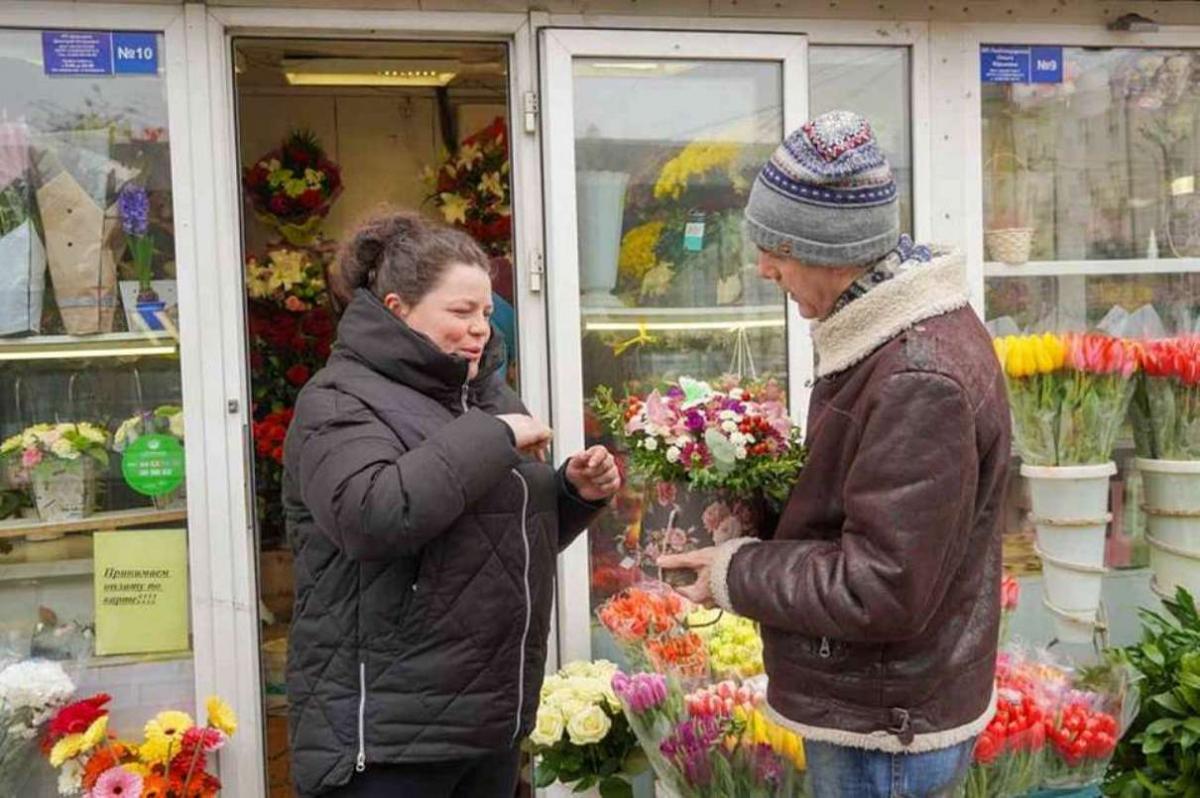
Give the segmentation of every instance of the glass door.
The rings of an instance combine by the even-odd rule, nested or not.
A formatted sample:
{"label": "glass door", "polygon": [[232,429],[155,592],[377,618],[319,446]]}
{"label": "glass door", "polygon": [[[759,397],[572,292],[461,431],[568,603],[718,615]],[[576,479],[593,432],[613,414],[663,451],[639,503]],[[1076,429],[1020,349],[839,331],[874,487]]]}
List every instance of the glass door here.
{"label": "glass door", "polygon": [[[663,382],[683,378],[764,382],[791,398],[791,412],[802,418],[812,357],[805,330],[776,287],[756,277],[757,250],[742,237],[741,212],[756,173],[788,130],[800,125],[806,114],[805,40],[803,36],[613,31],[547,30],[542,33],[544,132],[548,194],[547,211],[553,411],[559,457],[606,439],[587,405],[598,389],[608,387],[617,396],[644,393]],[[560,643],[564,660],[606,654],[606,639],[591,632],[593,608],[637,576],[644,553],[637,538],[643,487],[627,484],[616,504],[563,558],[559,593]]]}

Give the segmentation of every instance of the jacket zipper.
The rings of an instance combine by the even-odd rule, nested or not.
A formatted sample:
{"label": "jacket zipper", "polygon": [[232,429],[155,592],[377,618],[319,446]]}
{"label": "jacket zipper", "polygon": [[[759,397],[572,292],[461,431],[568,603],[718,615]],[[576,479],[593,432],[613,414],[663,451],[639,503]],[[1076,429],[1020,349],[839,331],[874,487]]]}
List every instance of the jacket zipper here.
{"label": "jacket zipper", "polygon": [[356,772],[361,773],[366,770],[365,733],[366,679],[366,667],[364,662],[360,662],[360,693],[358,713],[358,750],[355,768]]}
{"label": "jacket zipper", "polygon": [[524,566],[523,581],[525,596],[525,618],[519,653],[518,688],[518,701],[514,733],[511,741],[515,744],[520,734],[521,722],[524,700],[525,654],[528,635],[531,623],[531,592],[529,579],[530,559],[530,549],[527,528],[527,516],[529,500],[529,487],[524,477],[517,470],[511,471],[522,484],[523,492],[521,523],[522,539],[524,547]]}
{"label": "jacket zipper", "polygon": [[819,655],[821,658],[826,659],[830,658],[832,653],[831,643],[828,637],[822,637],[820,646]]}
{"label": "jacket zipper", "polygon": [[461,392],[461,404],[463,413],[466,414],[469,410],[468,398],[469,390],[469,383],[465,383],[462,387]]}

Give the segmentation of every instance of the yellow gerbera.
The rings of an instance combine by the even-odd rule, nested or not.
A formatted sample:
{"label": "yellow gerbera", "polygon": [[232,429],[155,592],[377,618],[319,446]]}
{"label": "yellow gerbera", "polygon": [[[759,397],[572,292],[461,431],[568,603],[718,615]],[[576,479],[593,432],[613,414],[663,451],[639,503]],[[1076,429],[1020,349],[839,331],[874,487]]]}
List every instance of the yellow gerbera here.
{"label": "yellow gerbera", "polygon": [[190,716],[185,713],[176,711],[166,711],[159,714],[145,725],[145,743],[140,750],[143,761],[153,762],[164,761],[174,751],[179,751],[184,733],[195,725]]}
{"label": "yellow gerbera", "polygon": [[233,736],[236,732],[238,725],[238,719],[232,708],[217,696],[208,697],[207,703],[208,725],[218,729],[228,736]]}
{"label": "yellow gerbera", "polygon": [[139,758],[145,763],[149,765],[169,763],[170,758],[180,750],[173,739],[163,736],[157,736],[153,738],[148,737],[146,741],[137,749]]}
{"label": "yellow gerbera", "polygon": [[107,736],[108,720],[108,716],[104,715],[95,720],[83,735],[82,752],[90,751],[103,743]]}
{"label": "yellow gerbera", "polygon": [[84,734],[71,734],[61,739],[53,746],[49,758],[50,764],[54,767],[61,767],[63,763],[80,755],[83,751],[84,739]]}

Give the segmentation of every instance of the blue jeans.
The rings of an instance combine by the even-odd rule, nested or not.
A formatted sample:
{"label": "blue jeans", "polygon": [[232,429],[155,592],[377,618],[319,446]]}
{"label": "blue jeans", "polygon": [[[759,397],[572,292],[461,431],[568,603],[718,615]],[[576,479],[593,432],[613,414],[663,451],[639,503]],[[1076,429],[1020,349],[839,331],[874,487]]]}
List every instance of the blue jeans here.
{"label": "blue jeans", "polygon": [[967,773],[972,757],[975,739],[951,748],[919,754],[894,754],[846,747],[820,742],[805,741],[805,750],[808,767],[808,790],[812,798],[951,798]]}

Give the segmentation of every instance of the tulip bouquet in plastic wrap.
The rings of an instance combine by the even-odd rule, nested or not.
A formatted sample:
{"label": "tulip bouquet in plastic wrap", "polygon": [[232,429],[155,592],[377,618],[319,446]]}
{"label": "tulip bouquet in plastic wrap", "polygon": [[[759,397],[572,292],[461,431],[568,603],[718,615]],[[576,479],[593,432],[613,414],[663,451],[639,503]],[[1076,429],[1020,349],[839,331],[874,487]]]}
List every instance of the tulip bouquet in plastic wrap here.
{"label": "tulip bouquet in plastic wrap", "polygon": [[1036,789],[1078,788],[1100,783],[1120,737],[1129,726],[1138,701],[1128,668],[1110,664],[1090,669],[1077,670],[1055,663],[1046,653],[1034,654],[1015,649],[1001,652],[997,665],[996,687],[997,703],[994,717],[978,739],[964,794],[965,798],[1001,798],[1024,795]]}
{"label": "tulip bouquet in plastic wrap", "polygon": [[1200,334],[1184,337],[1146,341],[1137,345],[1141,373],[1133,406],[1134,431],[1139,455],[1146,458],[1169,460],[1200,460]]}
{"label": "tulip bouquet in plastic wrap", "polygon": [[612,686],[661,783],[677,798],[748,798],[802,795],[805,763],[802,742],[795,734],[769,720],[765,707],[766,680],[762,673],[762,642],[752,621],[727,613],[695,609],[662,583],[643,582],[613,597],[597,612],[601,623],[622,647],[634,673],[616,673]]}
{"label": "tulip bouquet in plastic wrap", "polygon": [[1100,334],[1045,334],[1041,335],[1007,336],[994,339],[995,350],[1005,372],[1014,423],[1014,437],[1023,460],[1027,465],[1052,466],[1097,464],[1109,461],[1134,391],[1133,377],[1139,365],[1137,347],[1130,342]]}

